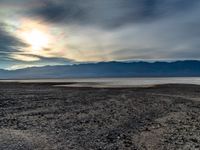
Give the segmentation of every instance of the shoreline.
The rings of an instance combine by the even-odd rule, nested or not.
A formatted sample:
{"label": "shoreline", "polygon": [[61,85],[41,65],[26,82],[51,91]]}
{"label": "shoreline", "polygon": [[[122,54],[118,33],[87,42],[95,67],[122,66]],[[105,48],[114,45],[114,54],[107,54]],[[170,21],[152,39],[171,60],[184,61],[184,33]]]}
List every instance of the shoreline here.
{"label": "shoreline", "polygon": [[21,81],[17,81],[13,80],[15,81],[0,81],[0,84],[7,84],[5,83],[12,84],[22,84],[33,85],[48,85],[56,88],[75,88],[73,89],[80,88],[93,88],[102,89],[100,88],[107,89],[129,89],[134,88],[132,89],[143,88],[150,88],[162,86],[200,86],[199,84],[180,83],[169,83],[151,84],[133,85],[118,85],[114,83],[110,83],[104,82],[106,83],[100,82],[55,82],[37,82]]}
{"label": "shoreline", "polygon": [[88,88],[128,88],[147,87],[151,87],[159,85],[164,85],[169,84],[174,85],[178,84],[187,85],[200,85],[200,78],[192,77],[183,78],[179,77],[177,78],[171,77],[173,78],[89,78],[65,79],[41,79],[21,80],[0,80],[0,83],[21,83],[34,84],[32,83],[39,84],[48,84],[52,85],[56,87],[71,87],[71,88],[75,87],[79,88],[83,87]]}

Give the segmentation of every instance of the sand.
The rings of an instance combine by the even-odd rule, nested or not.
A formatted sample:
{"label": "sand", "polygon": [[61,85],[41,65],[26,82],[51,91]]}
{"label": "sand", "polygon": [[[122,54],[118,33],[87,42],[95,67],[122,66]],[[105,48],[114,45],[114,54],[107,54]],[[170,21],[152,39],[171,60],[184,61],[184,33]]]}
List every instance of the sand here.
{"label": "sand", "polygon": [[152,150],[196,150],[200,150],[200,86],[194,85],[161,85],[152,87],[128,88],[108,88],[62,87],[53,86],[61,83],[0,83],[0,149],[7,150],[74,150]]}

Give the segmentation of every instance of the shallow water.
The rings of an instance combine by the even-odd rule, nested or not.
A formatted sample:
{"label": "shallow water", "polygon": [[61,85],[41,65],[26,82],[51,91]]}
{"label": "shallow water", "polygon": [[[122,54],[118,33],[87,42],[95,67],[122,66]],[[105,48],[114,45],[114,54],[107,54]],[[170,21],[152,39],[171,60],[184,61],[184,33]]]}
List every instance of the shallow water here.
{"label": "shallow water", "polygon": [[0,81],[1,82],[12,82],[31,83],[42,83],[40,82],[49,83],[63,83],[74,82],[74,84],[71,84],[69,85],[67,84],[63,86],[83,87],[97,87],[95,86],[101,87],[105,87],[103,86],[110,87],[118,87],[137,86],[146,86],[162,84],[195,84],[200,85],[200,77],[169,77],[167,78],[85,78],[61,79],[45,79],[27,80],[4,80]]}

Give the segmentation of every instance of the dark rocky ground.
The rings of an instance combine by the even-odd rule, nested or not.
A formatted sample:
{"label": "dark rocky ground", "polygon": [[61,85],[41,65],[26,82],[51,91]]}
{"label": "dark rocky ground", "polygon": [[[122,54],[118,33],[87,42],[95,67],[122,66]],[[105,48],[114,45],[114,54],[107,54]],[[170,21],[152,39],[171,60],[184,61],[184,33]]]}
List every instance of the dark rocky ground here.
{"label": "dark rocky ground", "polygon": [[74,88],[54,87],[50,84],[26,83],[27,84],[13,83],[0,83],[0,150],[44,150],[98,150],[200,150],[200,86],[192,85],[162,85],[149,88],[117,88],[113,89],[99,88]]}

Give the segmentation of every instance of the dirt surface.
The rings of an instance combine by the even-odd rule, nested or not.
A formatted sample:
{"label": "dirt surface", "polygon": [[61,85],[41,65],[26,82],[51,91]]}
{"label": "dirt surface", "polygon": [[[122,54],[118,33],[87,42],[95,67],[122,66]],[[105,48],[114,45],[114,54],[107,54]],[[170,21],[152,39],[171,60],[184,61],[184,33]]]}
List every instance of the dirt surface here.
{"label": "dirt surface", "polygon": [[0,83],[0,149],[5,150],[84,150],[200,150],[200,86],[194,85],[163,85],[145,88],[108,88],[81,88],[55,87],[51,84],[45,83]]}

